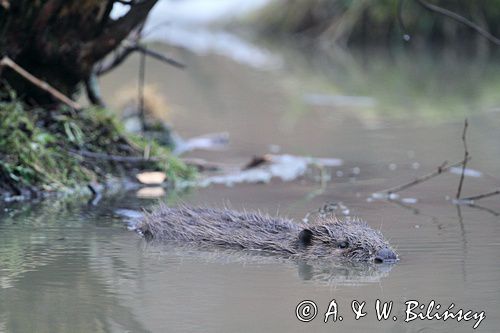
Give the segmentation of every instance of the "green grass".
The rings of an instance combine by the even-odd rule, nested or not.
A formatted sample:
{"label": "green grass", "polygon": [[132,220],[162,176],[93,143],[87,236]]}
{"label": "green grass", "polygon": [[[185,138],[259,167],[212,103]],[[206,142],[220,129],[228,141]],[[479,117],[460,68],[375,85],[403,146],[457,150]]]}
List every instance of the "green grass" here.
{"label": "green grass", "polygon": [[[91,180],[103,180],[111,175],[122,176],[133,174],[134,171],[143,169],[165,171],[172,184],[178,179],[185,179],[193,176],[193,170],[171,155],[170,150],[153,141],[149,141],[125,132],[113,113],[105,109],[91,108],[77,112],[68,108],[61,108],[57,110],[50,110],[39,108],[30,108],[10,93],[0,99],[0,188],[15,193],[24,188],[31,188],[48,191],[58,191],[73,188],[87,184]],[[150,157],[156,160],[142,163],[119,163],[104,159],[92,159],[77,155],[77,151],[83,151],[117,156]]]}

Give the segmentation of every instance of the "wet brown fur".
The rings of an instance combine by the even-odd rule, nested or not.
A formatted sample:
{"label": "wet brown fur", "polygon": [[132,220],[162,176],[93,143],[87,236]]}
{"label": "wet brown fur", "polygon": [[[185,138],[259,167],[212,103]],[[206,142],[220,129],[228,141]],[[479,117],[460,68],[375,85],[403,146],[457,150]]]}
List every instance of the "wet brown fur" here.
{"label": "wet brown fur", "polygon": [[238,212],[226,209],[194,208],[184,206],[176,208],[170,208],[164,205],[160,205],[150,213],[146,213],[140,225],[139,229],[147,239],[163,241],[196,243],[201,246],[215,246],[227,248],[236,248],[254,251],[259,251],[306,259],[335,258],[342,258],[359,261],[372,261],[377,251],[383,248],[391,248],[380,232],[373,229],[364,222],[358,219],[339,220],[335,217],[319,218],[315,222],[306,224],[298,224],[288,219],[277,217],[272,217],[253,212]]}

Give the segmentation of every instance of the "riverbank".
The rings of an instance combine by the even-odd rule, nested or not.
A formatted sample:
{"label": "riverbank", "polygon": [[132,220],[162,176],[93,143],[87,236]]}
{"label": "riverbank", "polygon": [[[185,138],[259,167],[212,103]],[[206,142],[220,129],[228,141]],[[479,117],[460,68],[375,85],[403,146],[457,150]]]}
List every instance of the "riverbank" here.
{"label": "riverbank", "polygon": [[186,179],[192,177],[193,171],[172,155],[169,148],[161,145],[153,140],[147,140],[125,131],[112,112],[106,109],[92,107],[77,111],[68,107],[61,107],[57,109],[47,109],[39,107],[30,107],[13,95],[2,96],[0,104],[0,185],[0,198],[4,200],[37,198],[36,197],[66,193],[84,193],[91,194],[100,191],[105,185],[134,182],[136,173],[144,170],[165,172],[169,183],[174,184],[178,178]]}

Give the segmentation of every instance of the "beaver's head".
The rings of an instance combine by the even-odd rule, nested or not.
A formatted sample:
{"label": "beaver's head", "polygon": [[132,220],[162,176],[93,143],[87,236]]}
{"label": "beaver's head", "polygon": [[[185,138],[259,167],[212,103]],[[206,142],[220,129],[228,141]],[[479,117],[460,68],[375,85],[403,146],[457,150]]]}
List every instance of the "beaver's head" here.
{"label": "beaver's head", "polygon": [[300,248],[306,256],[311,257],[323,258],[328,257],[343,258],[351,260],[380,263],[392,263],[397,261],[398,257],[396,253],[384,238],[381,232],[373,229],[363,221],[355,219],[351,219],[343,221],[333,219],[324,223],[318,222],[304,228],[300,231],[298,243]]}

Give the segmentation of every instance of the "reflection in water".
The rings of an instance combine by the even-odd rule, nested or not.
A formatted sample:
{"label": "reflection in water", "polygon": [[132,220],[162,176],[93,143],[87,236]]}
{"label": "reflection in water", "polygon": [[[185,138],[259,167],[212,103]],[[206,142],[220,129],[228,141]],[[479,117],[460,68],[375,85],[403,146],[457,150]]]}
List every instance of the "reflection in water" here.
{"label": "reflection in water", "polygon": [[345,285],[357,285],[369,283],[375,283],[380,282],[382,278],[386,277],[394,266],[391,264],[377,264],[345,263],[334,265],[325,265],[317,264],[316,266],[303,262],[298,262],[298,268],[299,276],[304,280],[322,281],[334,286]]}
{"label": "reflection in water", "polygon": [[0,318],[7,332],[105,332],[129,330],[135,332],[143,332],[147,331],[128,307],[124,306],[115,291],[113,284],[138,279],[137,271],[121,260],[103,241],[112,234],[110,219],[103,218],[100,214],[106,214],[107,204],[92,208],[76,203],[58,201],[50,201],[35,205],[20,205],[2,216],[0,231]]}
{"label": "reflection in water", "polygon": [[145,248],[145,254],[148,256],[154,256],[159,255],[176,260],[192,260],[199,263],[224,265],[229,263],[243,265],[278,265],[296,270],[298,276],[301,280],[318,282],[330,286],[335,286],[350,285],[352,286],[373,283],[378,283],[387,276],[395,264],[381,264],[341,261],[337,260],[305,261],[285,258],[270,254],[251,252],[240,250],[212,248],[208,249],[190,245],[184,245],[174,244],[166,245],[162,243],[148,242]]}
{"label": "reflection in water", "polygon": [[190,27],[164,26],[155,29],[148,34],[147,39],[156,42],[161,41],[177,47],[181,47],[201,55],[217,54],[225,56],[243,64],[260,69],[276,69],[282,67],[282,61],[279,57],[264,49],[258,47],[233,34],[221,31],[211,31],[204,29]]}
{"label": "reflection in water", "polygon": [[[103,276],[103,272],[92,269],[92,258],[87,252],[74,252],[70,259],[61,255],[52,257],[50,261],[22,273],[10,288],[0,291],[2,300],[0,310],[8,332],[110,332],[114,330],[129,330],[135,332],[147,332],[143,324],[136,319],[131,309],[123,305],[117,294],[110,291],[111,287],[107,278]],[[26,320],[28,310],[30,320]],[[67,276],[70,271],[72,276]],[[42,289],[39,283],[43,283]]]}

